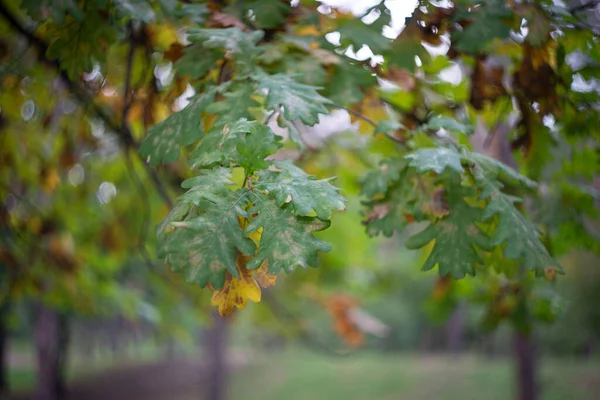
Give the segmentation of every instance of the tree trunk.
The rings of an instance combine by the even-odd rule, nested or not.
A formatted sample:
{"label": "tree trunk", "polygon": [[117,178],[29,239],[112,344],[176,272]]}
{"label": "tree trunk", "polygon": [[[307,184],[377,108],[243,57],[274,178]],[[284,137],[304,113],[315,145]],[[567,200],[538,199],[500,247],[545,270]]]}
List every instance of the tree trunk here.
{"label": "tree trunk", "polygon": [[456,354],[461,351],[463,347],[464,325],[464,317],[465,309],[464,304],[460,303],[455,309],[446,325],[445,329],[446,337],[446,348],[448,352]]}
{"label": "tree trunk", "polygon": [[204,339],[204,352],[207,363],[207,369],[205,375],[206,400],[225,400],[226,396],[227,373],[226,354],[228,339],[229,324],[227,319],[215,314],[213,325],[206,331]]}
{"label": "tree trunk", "polygon": [[[536,400],[538,396],[538,391],[536,375],[537,369],[531,334],[527,335],[515,329],[514,336],[514,348],[517,368],[518,396],[518,400]],[[486,148],[485,143],[490,137],[482,122],[478,121],[476,132],[471,139],[474,147],[478,151],[496,159],[513,168],[517,167],[508,137],[516,122],[515,117],[511,121],[500,123],[495,127],[490,140]],[[521,292],[521,301],[525,302],[525,293]],[[525,277],[523,270],[520,279],[523,284]]]}
{"label": "tree trunk", "polygon": [[536,362],[532,335],[526,335],[519,332],[514,332],[514,346],[517,368],[518,395],[517,400],[537,400],[538,396],[538,389],[536,379]]}
{"label": "tree trunk", "polygon": [[36,311],[35,332],[35,342],[37,355],[38,373],[37,385],[34,400],[60,400],[64,398],[66,388],[64,382],[66,362],[66,350],[68,342],[68,336],[67,321],[65,316],[60,314],[55,310],[49,308],[44,305],[39,304]]}
{"label": "tree trunk", "polygon": [[8,395],[10,390],[9,386],[8,375],[8,356],[7,352],[8,330],[6,323],[6,318],[8,313],[9,307],[8,301],[6,303],[0,306],[0,398],[3,398]]}

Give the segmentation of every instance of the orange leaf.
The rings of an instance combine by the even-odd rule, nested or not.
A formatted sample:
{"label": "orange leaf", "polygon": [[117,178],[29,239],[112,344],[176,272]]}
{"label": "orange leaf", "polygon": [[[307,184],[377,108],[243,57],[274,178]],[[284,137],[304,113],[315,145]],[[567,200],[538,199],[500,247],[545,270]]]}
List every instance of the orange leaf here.
{"label": "orange leaf", "polygon": [[254,274],[260,285],[264,288],[270,287],[275,285],[277,277],[276,275],[268,273],[269,264],[267,259],[261,266],[261,267],[254,272]]}
{"label": "orange leaf", "polygon": [[237,269],[241,278],[237,278],[227,273],[228,277],[223,287],[213,293],[211,305],[218,307],[218,311],[221,316],[229,315],[233,312],[235,307],[241,309],[245,308],[248,300],[255,302],[260,302],[261,298],[261,290],[253,276],[251,271],[246,268],[246,264],[249,258],[238,253],[236,261]]}

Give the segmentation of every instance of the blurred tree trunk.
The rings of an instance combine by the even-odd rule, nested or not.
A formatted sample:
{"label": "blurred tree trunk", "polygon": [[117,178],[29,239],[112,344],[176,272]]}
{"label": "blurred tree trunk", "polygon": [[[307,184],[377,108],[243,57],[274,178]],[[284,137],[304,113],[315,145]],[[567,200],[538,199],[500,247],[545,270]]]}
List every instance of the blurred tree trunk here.
{"label": "blurred tree trunk", "polygon": [[8,377],[8,353],[7,344],[9,335],[6,320],[10,305],[7,301],[0,306],[0,398],[3,398],[8,395],[10,391]]}
{"label": "blurred tree trunk", "polygon": [[484,355],[489,358],[493,358],[497,355],[496,346],[496,336],[495,332],[491,332],[485,336],[482,340],[482,344],[483,350]]}
{"label": "blurred tree trunk", "polygon": [[518,400],[536,400],[538,397],[538,391],[536,375],[536,363],[534,346],[531,334],[527,335],[519,332],[514,332],[514,347],[516,355],[518,388]]}
{"label": "blurred tree trunk", "polygon": [[446,348],[449,353],[458,353],[463,349],[464,327],[464,321],[465,307],[463,303],[459,303],[453,312],[445,327],[446,339]]}
{"label": "blurred tree trunk", "polygon": [[[518,400],[537,400],[539,392],[539,388],[537,385],[537,368],[532,337],[531,333],[525,333],[515,329],[513,336],[513,345],[516,364],[517,381],[518,385]],[[495,126],[492,132],[488,132],[482,123],[478,124],[476,131],[471,140],[475,150],[485,154],[498,160],[511,167],[516,168],[516,162],[514,158],[509,140],[509,134],[518,120],[514,119],[511,121],[503,122]],[[520,296],[520,301],[526,302],[526,295],[522,289]],[[527,279],[523,270],[520,279],[522,283]],[[525,287],[523,283],[520,287]],[[527,307],[526,303],[522,306]]]}
{"label": "blurred tree trunk", "polygon": [[68,337],[67,318],[56,311],[42,304],[38,304],[36,311],[35,329],[34,336],[37,355],[38,375],[37,385],[34,400],[59,400],[63,399],[66,391],[65,381],[66,351],[68,343]]}
{"label": "blurred tree trunk", "polygon": [[206,369],[204,385],[205,385],[206,400],[226,400],[226,395],[227,375],[228,375],[226,355],[228,342],[229,326],[228,319],[220,316],[215,313],[213,325],[205,332],[204,339],[204,352],[206,363]]}

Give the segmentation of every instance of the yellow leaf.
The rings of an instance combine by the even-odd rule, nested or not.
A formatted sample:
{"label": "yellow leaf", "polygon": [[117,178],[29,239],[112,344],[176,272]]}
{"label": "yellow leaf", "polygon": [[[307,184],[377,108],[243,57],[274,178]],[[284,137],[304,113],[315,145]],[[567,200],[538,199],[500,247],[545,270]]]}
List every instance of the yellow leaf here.
{"label": "yellow leaf", "polygon": [[257,283],[253,277],[252,272],[246,269],[246,264],[249,258],[240,254],[239,253],[236,262],[237,269],[241,278],[237,278],[229,274],[223,288],[216,290],[213,294],[211,302],[212,306],[218,307],[218,311],[221,316],[229,315],[233,312],[235,307],[241,309],[245,308],[248,300],[255,302],[260,302],[261,298],[261,290]]}
{"label": "yellow leaf", "polygon": [[306,25],[296,31],[297,35],[304,36],[317,36],[317,37],[321,36],[321,35],[317,28],[313,25]]}
{"label": "yellow leaf", "polygon": [[61,180],[60,176],[56,168],[44,168],[41,173],[42,183],[41,181],[41,186],[44,192],[49,193],[55,190],[59,184]]}
{"label": "yellow leaf", "polygon": [[260,285],[264,288],[270,287],[275,285],[277,277],[276,275],[268,273],[269,264],[267,259],[261,266],[261,267],[254,272],[254,274]]}
{"label": "yellow leaf", "polygon": [[[358,106],[358,110],[356,110],[376,123],[378,123],[382,120],[390,119],[388,113],[383,103],[379,98],[376,92],[373,90],[366,95]],[[351,118],[352,122],[358,122],[360,133],[373,133],[374,127],[372,126],[363,119],[355,116],[351,114]]]}
{"label": "yellow leaf", "polygon": [[[260,228],[253,232],[249,235],[247,237],[253,241],[257,246],[258,247],[262,233],[262,227],[260,227]],[[244,228],[245,228],[245,226],[241,226]]]}
{"label": "yellow leaf", "polygon": [[158,48],[164,51],[168,50],[172,44],[178,41],[177,30],[173,27],[169,25],[165,24],[158,25],[156,24],[147,24],[146,27],[148,35],[150,42],[153,46]]}

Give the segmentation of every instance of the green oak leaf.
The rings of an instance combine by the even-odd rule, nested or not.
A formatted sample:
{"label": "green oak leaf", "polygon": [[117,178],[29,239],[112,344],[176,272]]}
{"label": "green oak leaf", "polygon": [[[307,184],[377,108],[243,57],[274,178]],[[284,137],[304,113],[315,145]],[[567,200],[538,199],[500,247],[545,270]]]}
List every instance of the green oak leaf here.
{"label": "green oak leaf", "polygon": [[246,11],[251,10],[255,18],[254,22],[257,27],[263,29],[274,28],[281,25],[285,22],[287,16],[292,10],[288,2],[278,0],[245,0],[242,4]]}
{"label": "green oak leaf", "polygon": [[418,249],[423,247],[435,240],[433,248],[422,268],[424,270],[430,270],[437,264],[440,276],[445,276],[449,274],[456,279],[463,278],[466,274],[475,275],[475,266],[481,263],[481,259],[474,245],[486,250],[491,249],[489,238],[484,234],[476,224],[482,220],[483,214],[483,209],[470,206],[464,199],[476,196],[477,192],[474,188],[462,186],[459,177],[448,180],[446,193],[449,210],[448,214],[435,222],[431,223],[422,231],[409,238],[405,246],[411,249]]}
{"label": "green oak leaf", "polygon": [[197,149],[190,155],[190,165],[194,168],[209,168],[218,165],[228,165],[233,163],[237,160],[238,154],[237,147],[238,143],[243,142],[246,135],[250,129],[251,125],[247,120],[243,119],[230,125],[225,125],[222,129],[214,128],[209,131],[201,140]]}
{"label": "green oak leaf", "polygon": [[398,182],[407,165],[406,160],[399,158],[389,158],[381,161],[378,169],[369,172],[363,180],[361,191],[361,194],[370,198],[380,194],[387,194],[389,187]]}
{"label": "green oak leaf", "polygon": [[248,109],[261,106],[258,102],[251,97],[255,91],[254,87],[248,84],[236,85],[232,90],[225,92],[223,100],[214,103],[208,106],[206,110],[208,112],[219,116],[215,124],[221,126],[225,123],[235,122],[241,119],[254,119]]}
{"label": "green oak leaf", "polygon": [[474,152],[470,152],[467,157],[467,160],[472,162],[479,167],[487,179],[491,181],[498,180],[505,183],[522,186],[528,189],[534,189],[538,186],[536,182],[520,174],[515,170],[507,165],[495,159],[480,153]]}
{"label": "green oak leaf", "polygon": [[316,124],[319,120],[318,115],[328,113],[328,109],[324,106],[332,101],[321,96],[317,91],[320,88],[296,82],[291,75],[281,74],[270,75],[259,70],[253,77],[259,84],[259,89],[267,89],[268,93],[266,99],[266,108],[273,110],[283,107],[283,115],[287,120],[292,121],[299,119],[304,123],[311,126]]}
{"label": "green oak leaf", "polygon": [[187,75],[192,79],[198,79],[203,77],[212,69],[216,67],[217,61],[224,57],[223,52],[218,50],[205,48],[201,43],[195,43],[183,49],[183,56],[174,64],[175,68],[180,75]]}
{"label": "green oak leaf", "polygon": [[399,187],[390,191],[383,200],[377,200],[365,203],[369,210],[364,213],[366,218],[363,223],[369,236],[376,236],[381,233],[386,237],[391,237],[396,232],[401,232],[409,223],[405,215],[413,198],[408,197],[403,189]]}
{"label": "green oak leaf", "polygon": [[[239,204],[240,200],[247,198],[249,193],[248,189],[241,189],[235,192],[223,187],[218,187],[206,196],[217,201],[205,201],[200,197],[196,199],[199,205],[197,214],[182,221],[169,223],[176,229],[161,242],[159,255],[163,257],[173,270],[182,272],[188,282],[197,284],[202,287],[209,283],[215,289],[223,288],[227,271],[236,277],[240,277],[235,264],[236,256],[236,250],[246,255],[253,255],[256,248],[253,242],[245,236],[239,223],[235,209]],[[195,190],[195,194],[202,196],[199,190]]]}
{"label": "green oak leaf", "polygon": [[180,203],[192,203],[197,206],[201,204],[203,200],[207,200],[217,203],[220,191],[218,188],[226,188],[227,185],[233,185],[231,178],[231,169],[227,168],[217,168],[210,170],[203,170],[199,171],[199,175],[184,181],[181,183],[182,188],[189,189],[187,192],[182,195],[178,199]]}
{"label": "green oak leaf", "polygon": [[178,0],[160,0],[159,3],[166,15],[174,17],[188,20],[197,24],[202,24],[210,13],[206,3],[194,3],[188,4],[181,2]]}
{"label": "green oak leaf", "polygon": [[[159,242],[165,240],[173,229],[171,222],[179,222],[185,220],[190,213],[192,208],[192,204],[185,202],[178,202],[160,224],[157,225],[157,235],[159,239]],[[162,257],[161,252],[159,247],[159,257]]]}
{"label": "green oak leaf", "polygon": [[433,171],[438,174],[441,174],[448,168],[462,174],[464,170],[461,163],[462,157],[455,149],[445,148],[440,147],[438,148],[428,148],[420,149],[403,157],[409,161],[409,166],[416,168],[417,172],[422,173],[430,171]]}
{"label": "green oak leaf", "polygon": [[377,79],[372,73],[362,66],[353,64],[342,59],[340,63],[333,66],[333,70],[330,76],[330,80],[326,87],[326,95],[335,103],[341,105],[350,105],[360,103],[364,96],[363,89],[376,85]]}
{"label": "green oak leaf", "polygon": [[345,46],[352,45],[355,52],[361,49],[365,45],[369,47],[374,54],[381,54],[387,51],[390,46],[390,40],[382,35],[381,29],[378,29],[379,25],[367,25],[359,19],[352,18],[341,22],[339,27],[336,29],[340,34],[340,43]]}
{"label": "green oak leaf", "polygon": [[521,4],[515,8],[515,12],[519,18],[519,20],[526,19],[528,32],[526,37],[526,41],[533,46],[539,47],[550,39],[549,34],[551,32],[552,28],[551,20],[547,16],[543,9],[533,4]]}
{"label": "green oak leaf", "polygon": [[394,67],[398,69],[405,69],[411,72],[416,71],[416,65],[415,56],[418,56],[420,60],[424,63],[429,59],[430,55],[422,44],[421,39],[420,29],[416,22],[417,21],[411,21],[396,39],[392,43],[389,51],[385,54],[387,63],[390,68]]}
{"label": "green oak leaf", "polygon": [[156,14],[153,9],[151,2],[144,0],[115,0],[114,3],[116,7],[116,12],[117,18],[136,19],[148,24],[156,21]]}
{"label": "green oak leaf", "polygon": [[105,23],[103,18],[96,9],[85,13],[83,19],[71,21],[48,32],[47,38],[50,42],[46,54],[49,59],[59,60],[61,68],[65,70],[70,79],[78,82],[82,73],[91,71],[97,63],[105,63],[108,44],[115,42],[118,31],[113,27]]}
{"label": "green oak leaf", "polygon": [[309,55],[303,54],[299,54],[297,55],[289,55],[283,59],[283,67],[285,72],[290,75],[295,77],[298,83],[315,86],[322,86],[326,81],[328,74],[324,67],[319,63],[317,59]]}
{"label": "green oak leaf", "polygon": [[80,22],[84,20],[85,16],[84,11],[79,8],[77,2],[67,0],[63,1],[49,0],[21,0],[20,4],[21,8],[25,9],[30,16],[39,21],[46,20],[49,16],[55,24],[63,24],[65,21],[65,17],[68,15]]}
{"label": "green oak leaf", "polygon": [[238,160],[238,164],[245,169],[247,175],[252,175],[255,171],[268,168],[269,164],[264,158],[273,154],[284,145],[281,144],[281,137],[274,134],[270,127],[254,122],[256,123],[252,123],[244,142],[239,142],[236,147],[239,154]]}
{"label": "green oak leaf", "polygon": [[188,145],[198,140],[201,136],[201,131],[202,113],[213,103],[217,87],[211,87],[203,92],[192,97],[189,104],[183,109],[178,112],[172,114],[163,121],[150,128],[148,137],[142,143],[139,150],[144,157],[147,157],[150,164],[154,165],[174,162],[178,159],[180,151],[180,147]]}
{"label": "green oak leaf", "polygon": [[288,203],[291,204],[296,215],[305,216],[314,211],[320,220],[329,220],[332,214],[332,210],[343,211],[347,200],[339,194],[339,189],[329,183],[334,178],[319,180],[307,174],[286,160],[282,162],[274,162],[279,171],[262,171],[258,173],[259,181],[253,186],[258,189],[266,191],[270,197],[274,197],[278,207]]}
{"label": "green oak leaf", "polygon": [[254,258],[248,263],[247,267],[252,270],[261,267],[266,261],[268,265],[268,273],[277,274],[283,269],[287,274],[299,267],[318,266],[318,252],[327,252],[331,250],[331,245],[315,238],[313,232],[327,229],[330,225],[330,221],[323,221],[315,217],[304,217],[295,215],[291,210],[291,206],[278,207],[276,203],[263,194],[254,192],[256,199],[255,206],[250,210],[250,214],[257,214],[244,231],[247,236],[262,227],[259,249]]}
{"label": "green oak leaf", "polygon": [[564,273],[561,267],[549,254],[546,248],[539,238],[539,231],[513,204],[518,198],[504,194],[495,186],[488,183],[479,198],[490,201],[482,218],[487,219],[497,216],[498,224],[491,238],[491,244],[495,246],[504,245],[503,253],[505,257],[515,260],[522,260],[524,267],[529,270],[534,270],[537,276],[543,276],[547,267],[554,267],[560,274]]}
{"label": "green oak leaf", "polygon": [[198,147],[191,155],[190,165],[194,168],[208,168],[218,165],[226,165],[235,164],[245,168],[248,174],[259,166],[267,168],[268,164],[263,159],[269,155],[274,154],[281,145],[279,137],[274,135],[271,129],[255,121],[248,121],[243,118],[233,123],[226,125],[221,129],[215,128],[210,130],[201,140]]}
{"label": "green oak leaf", "polygon": [[451,37],[453,42],[455,42],[457,50],[472,54],[478,53],[491,41],[496,38],[500,39],[504,39],[508,38],[511,30],[509,24],[504,22],[503,19],[511,19],[513,15],[512,11],[507,7],[506,2],[498,0],[492,0],[481,4],[469,13],[464,14],[472,22],[461,31],[454,31]]}
{"label": "green oak leaf", "polygon": [[462,133],[466,135],[470,135],[473,134],[473,127],[470,125],[464,124],[451,117],[441,116],[433,116],[421,129],[436,131],[443,129],[454,132]]}
{"label": "green oak leaf", "polygon": [[390,120],[382,120],[384,121],[380,121],[374,131],[374,134],[382,133],[385,134],[391,134],[396,131],[400,129],[405,129],[404,125],[396,121]]}
{"label": "green oak leaf", "polygon": [[421,220],[424,216],[418,205],[428,201],[416,187],[415,172],[407,168],[407,162],[403,159],[394,159],[383,160],[380,166],[380,170],[371,171],[364,180],[361,193],[369,196],[370,200],[362,202],[365,207],[363,226],[365,225],[367,233],[371,236],[382,234],[387,237],[391,237],[396,231],[401,232],[409,223],[407,216],[411,216],[413,220]]}
{"label": "green oak leaf", "polygon": [[237,62],[248,65],[252,64],[254,59],[262,52],[262,48],[256,45],[265,33],[259,29],[251,32],[245,32],[236,26],[232,28],[218,29],[206,29],[190,28],[188,31],[188,40],[192,42],[202,42],[206,48],[225,50],[229,56]]}

